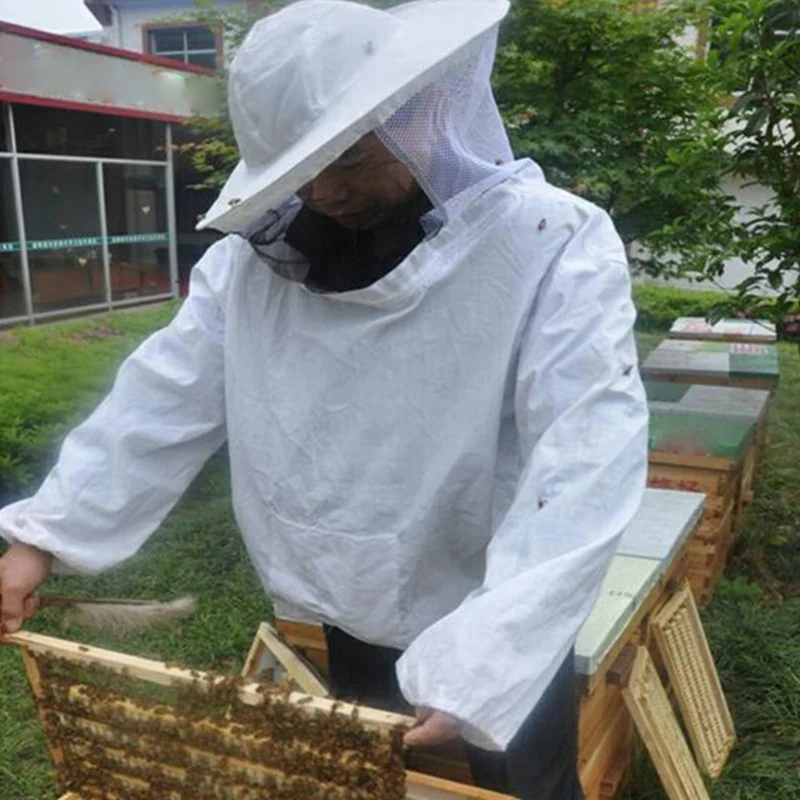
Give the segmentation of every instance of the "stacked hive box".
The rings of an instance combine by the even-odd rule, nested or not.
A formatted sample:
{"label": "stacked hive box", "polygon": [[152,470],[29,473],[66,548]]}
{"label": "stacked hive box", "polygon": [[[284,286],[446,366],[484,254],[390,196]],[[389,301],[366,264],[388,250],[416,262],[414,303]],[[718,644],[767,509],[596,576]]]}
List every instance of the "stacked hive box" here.
{"label": "stacked hive box", "polygon": [[725,387],[666,383],[645,381],[645,388],[651,412],[696,414],[710,417],[723,416],[743,419],[752,423],[755,429],[754,444],[748,451],[742,472],[734,524],[735,532],[740,532],[744,522],[746,509],[752,500],[752,489],[756,471],[762,460],[767,440],[767,423],[770,395],[767,391]]}
{"label": "stacked hive box", "polygon": [[[576,668],[580,702],[579,767],[586,800],[604,800],[615,797],[625,777],[630,760],[633,735],[633,727],[618,686],[613,684],[613,665],[625,646],[645,641],[648,635],[647,623],[650,616],[667,601],[688,570],[688,549],[702,518],[703,496],[694,493],[647,490],[642,507],[624,535],[605,581],[595,608],[583,628],[576,644]],[[321,627],[279,620],[278,627],[290,643],[302,652],[309,661],[323,668],[327,665],[326,643]],[[416,767],[463,781],[469,780],[469,770],[458,747],[453,746],[424,754]]]}
{"label": "stacked hive box", "polygon": [[777,340],[775,325],[765,320],[726,319],[713,324],[700,317],[683,317],[677,319],[671,327],[669,335],[673,339],[691,339],[698,340],[774,344]]}
{"label": "stacked hive box", "polygon": [[746,418],[715,416],[678,410],[664,411],[651,409],[649,440],[649,458],[648,481],[650,486],[664,489],[705,493],[707,499],[703,519],[690,544],[690,564],[689,579],[698,602],[707,602],[723,569],[735,535],[737,511],[741,512],[741,488],[748,463],[752,462],[755,442],[755,424]]}
{"label": "stacked hive box", "polygon": [[644,379],[682,383],[727,386],[773,391],[777,386],[779,376],[777,346],[773,344],[673,339],[668,339],[660,343],[647,357],[641,371]]}
{"label": "stacked hive box", "polygon": [[706,492],[709,497],[704,524],[692,552],[692,585],[699,601],[707,601],[725,565],[734,535],[741,531],[747,507],[751,501],[753,480],[765,448],[769,392],[777,387],[779,374],[775,327],[764,321],[727,320],[711,325],[697,318],[681,318],[674,323],[668,340],[662,342],[647,358],[642,368],[651,411],[650,485]]}
{"label": "stacked hive box", "polygon": [[[707,413],[721,413],[732,416],[746,416],[753,419],[757,424],[756,434],[759,462],[766,443],[766,428],[769,392],[754,389],[716,388],[699,384],[692,387],[687,395],[681,394],[676,400],[665,398],[666,402],[678,402],[683,410]],[[734,319],[722,320],[712,325],[702,318],[684,317],[676,320],[670,330],[670,338],[774,345],[777,341],[775,325],[765,320],[744,320]],[[663,398],[651,398],[648,390],[648,400]],[[777,383],[777,365],[775,382]],[[771,348],[770,353],[776,352]]]}
{"label": "stacked hive box", "polygon": [[633,737],[633,724],[625,705],[617,676],[617,661],[627,646],[646,643],[649,638],[649,620],[671,597],[688,570],[688,549],[702,517],[703,496],[693,493],[647,490],[639,512],[623,536],[594,608],[579,634],[576,644],[576,669],[579,679],[580,712],[579,729],[579,769],[586,800],[609,800],[617,796],[627,773],[631,757]]}

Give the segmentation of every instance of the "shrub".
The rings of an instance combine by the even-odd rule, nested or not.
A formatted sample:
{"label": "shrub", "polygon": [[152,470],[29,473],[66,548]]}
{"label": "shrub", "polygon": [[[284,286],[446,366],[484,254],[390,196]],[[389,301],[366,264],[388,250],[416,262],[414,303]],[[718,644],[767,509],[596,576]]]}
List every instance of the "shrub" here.
{"label": "shrub", "polygon": [[659,331],[668,330],[676,318],[686,316],[707,317],[714,309],[728,298],[724,293],[709,291],[690,291],[667,286],[649,285],[634,285],[633,290],[633,298],[638,314],[636,328],[642,331]]}

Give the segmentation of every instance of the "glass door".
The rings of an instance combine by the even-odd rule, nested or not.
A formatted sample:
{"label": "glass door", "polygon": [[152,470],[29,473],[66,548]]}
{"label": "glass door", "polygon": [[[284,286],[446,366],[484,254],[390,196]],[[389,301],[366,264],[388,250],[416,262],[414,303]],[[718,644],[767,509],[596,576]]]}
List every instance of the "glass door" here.
{"label": "glass door", "polygon": [[21,157],[19,163],[34,313],[45,313],[73,307],[101,304],[107,300],[103,261],[103,241],[98,197],[96,168],[94,163],[53,160],[35,160]]}
{"label": "glass door", "polygon": [[171,293],[169,258],[170,239],[167,218],[166,168],[152,165],[120,164],[104,163],[103,177],[109,251],[112,300],[117,301]]}

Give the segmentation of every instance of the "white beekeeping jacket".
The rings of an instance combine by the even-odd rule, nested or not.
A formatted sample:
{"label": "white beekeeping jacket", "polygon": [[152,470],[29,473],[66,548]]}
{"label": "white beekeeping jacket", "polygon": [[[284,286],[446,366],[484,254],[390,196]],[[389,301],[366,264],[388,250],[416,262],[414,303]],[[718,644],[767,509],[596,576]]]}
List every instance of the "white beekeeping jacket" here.
{"label": "white beekeeping jacket", "polygon": [[210,248],[193,272],[189,297],[170,326],[150,337],[122,366],[112,392],[89,419],[66,438],[58,462],[37,494],[0,511],[0,531],[7,540],[26,542],[53,553],[62,566],[90,574],[110,569],[135,553],[164,518],[209,455],[229,439],[235,514],[253,563],[279,614],[328,622],[365,641],[406,649],[397,670],[408,701],[448,712],[465,721],[466,738],[487,747],[505,748],[566,656],[595,599],[620,533],[635,513],[645,485],[647,410],[637,370],[629,279],[623,248],[605,212],[547,184],[531,162],[516,162],[472,195],[434,236],[420,243],[398,267],[369,287],[339,294],[319,294],[278,275],[255,256],[245,241],[231,235]]}

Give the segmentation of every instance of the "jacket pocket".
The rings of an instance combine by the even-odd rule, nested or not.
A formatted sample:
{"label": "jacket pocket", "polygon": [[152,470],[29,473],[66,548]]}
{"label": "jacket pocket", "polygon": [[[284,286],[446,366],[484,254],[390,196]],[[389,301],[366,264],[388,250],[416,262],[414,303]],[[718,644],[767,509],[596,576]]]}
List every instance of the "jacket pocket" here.
{"label": "jacket pocket", "polygon": [[267,582],[274,597],[302,609],[366,642],[397,647],[407,647],[406,621],[400,605],[400,549],[397,537],[389,534],[352,533],[308,527],[286,520],[273,510],[269,522],[269,566]]}

